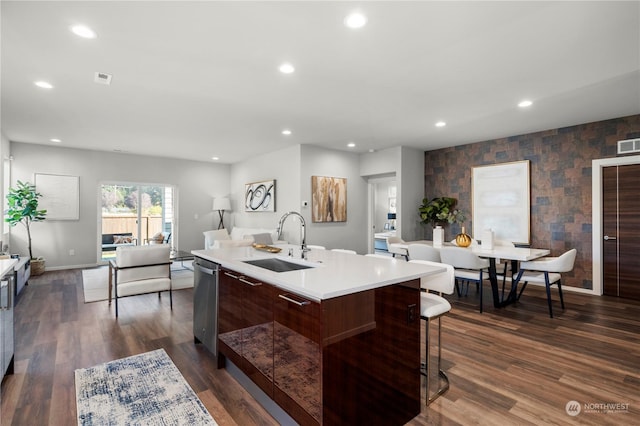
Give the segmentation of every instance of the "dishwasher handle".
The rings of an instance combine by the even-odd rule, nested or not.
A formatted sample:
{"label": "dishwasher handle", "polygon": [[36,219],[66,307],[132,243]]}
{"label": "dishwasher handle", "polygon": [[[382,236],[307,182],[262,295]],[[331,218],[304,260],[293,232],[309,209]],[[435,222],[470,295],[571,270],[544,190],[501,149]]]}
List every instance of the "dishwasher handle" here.
{"label": "dishwasher handle", "polygon": [[195,267],[201,272],[208,275],[213,275],[217,272],[217,268],[215,265],[214,268],[206,267],[212,265],[212,263],[208,262],[207,261],[206,266],[205,266],[196,260],[194,263]]}

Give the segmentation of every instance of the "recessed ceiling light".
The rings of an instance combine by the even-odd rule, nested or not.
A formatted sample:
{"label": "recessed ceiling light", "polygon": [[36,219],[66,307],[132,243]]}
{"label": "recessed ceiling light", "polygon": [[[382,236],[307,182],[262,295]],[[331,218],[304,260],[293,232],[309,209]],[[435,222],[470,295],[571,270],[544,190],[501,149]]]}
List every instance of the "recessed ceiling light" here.
{"label": "recessed ceiling light", "polygon": [[284,129],[283,131],[282,129],[282,134],[285,135],[291,135],[292,133],[292,131],[288,129]]}
{"label": "recessed ceiling light", "polygon": [[48,89],[52,89],[53,87],[53,85],[48,82],[44,81],[36,81],[34,84],[39,87],[41,88]]}
{"label": "recessed ceiling light", "polygon": [[214,156],[213,158],[212,156],[212,160],[217,161],[219,160],[219,157]]}
{"label": "recessed ceiling light", "polygon": [[281,72],[285,74],[290,74],[294,72],[295,70],[295,69],[292,64],[288,63],[284,63],[280,65],[279,70]]}
{"label": "recessed ceiling light", "polygon": [[353,142],[351,142],[346,145],[351,148],[352,148],[356,146],[357,145]]}
{"label": "recessed ceiling light", "polygon": [[50,142],[57,143],[61,143],[61,139],[56,138],[52,138],[51,140],[50,138]]}
{"label": "recessed ceiling light", "polygon": [[446,122],[442,121],[439,121],[435,123],[435,126],[438,127],[442,127],[446,126]]}
{"label": "recessed ceiling light", "polygon": [[92,39],[97,37],[96,33],[90,28],[86,26],[82,25],[76,25],[71,27],[71,31],[75,34],[81,37],[85,38]]}
{"label": "recessed ceiling light", "polygon": [[369,149],[368,152],[370,153],[374,153],[375,151],[375,149]]}
{"label": "recessed ceiling light", "polygon": [[517,105],[522,108],[531,106],[532,105],[532,101],[528,100],[523,100]]}
{"label": "recessed ceiling light", "polygon": [[366,25],[367,21],[367,17],[360,13],[355,12],[357,13],[352,13],[347,16],[344,20],[344,24],[348,27],[354,29],[361,28]]}

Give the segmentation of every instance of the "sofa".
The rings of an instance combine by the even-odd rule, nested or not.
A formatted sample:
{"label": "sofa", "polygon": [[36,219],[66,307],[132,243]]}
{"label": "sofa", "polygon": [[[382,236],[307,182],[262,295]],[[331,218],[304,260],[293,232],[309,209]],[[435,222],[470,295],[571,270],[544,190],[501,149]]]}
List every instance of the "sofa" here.
{"label": "sofa", "polygon": [[255,243],[271,245],[274,244],[285,244],[287,241],[277,240],[277,229],[234,227],[230,233],[225,229],[206,231],[203,233],[205,238],[205,249],[231,247],[236,247],[249,246]]}
{"label": "sofa", "polygon": [[137,242],[137,239],[133,237],[133,233],[118,233],[116,234],[102,234],[102,251],[115,251],[117,247],[126,246],[135,246]]}

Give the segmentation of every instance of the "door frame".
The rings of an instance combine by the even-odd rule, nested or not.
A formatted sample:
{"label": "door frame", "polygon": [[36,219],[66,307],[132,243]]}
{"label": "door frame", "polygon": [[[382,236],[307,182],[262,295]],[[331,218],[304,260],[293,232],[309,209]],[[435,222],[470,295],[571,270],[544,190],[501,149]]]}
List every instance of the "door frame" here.
{"label": "door frame", "polygon": [[[124,181],[104,180],[106,181],[99,181],[97,185],[97,220],[96,224],[97,228],[97,241],[101,242],[102,224],[102,189],[103,185],[117,185],[142,187],[147,186],[154,186],[167,188],[171,188],[172,192],[172,198],[173,230],[171,237],[171,244],[172,250],[178,250],[177,242],[178,238],[178,188],[175,184],[134,182]],[[109,262],[102,260],[102,255],[101,244],[97,244],[96,248],[97,252],[97,264],[105,264]],[[140,217],[140,210],[138,212],[137,226],[139,235],[141,230]],[[163,202],[167,202],[163,193]],[[138,245],[142,245],[142,241],[138,241]],[[165,208],[163,205],[163,214],[165,214]]]}
{"label": "door frame", "polygon": [[593,289],[591,293],[598,295],[603,295],[603,240],[602,217],[602,169],[606,167],[636,164],[640,164],[640,155],[639,155],[592,160],[592,274]]}
{"label": "door frame", "polygon": [[[393,173],[388,173],[370,176],[367,179],[367,196],[368,200],[367,223],[368,228],[367,233],[367,253],[375,253],[374,240],[376,230],[374,229],[375,217],[375,188],[376,184],[380,183],[393,181],[396,182],[396,191],[398,191],[398,180],[397,175],[394,171]],[[401,226],[399,204],[396,204],[397,212],[396,235],[400,236],[400,228]],[[398,200],[399,196],[396,197]]]}

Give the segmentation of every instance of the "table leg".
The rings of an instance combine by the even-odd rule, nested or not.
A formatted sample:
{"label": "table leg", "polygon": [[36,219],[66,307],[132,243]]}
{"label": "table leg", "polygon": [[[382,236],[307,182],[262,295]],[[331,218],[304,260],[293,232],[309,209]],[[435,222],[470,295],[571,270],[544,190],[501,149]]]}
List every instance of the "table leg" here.
{"label": "table leg", "polygon": [[108,304],[111,305],[112,295],[112,281],[113,269],[110,263],[109,265],[109,274],[108,293]]}
{"label": "table leg", "polygon": [[490,263],[489,268],[489,279],[491,284],[494,307],[499,308],[502,306],[502,302],[500,299],[496,269],[496,259],[492,257],[488,259]]}
{"label": "table leg", "polygon": [[501,306],[506,306],[517,301],[517,286],[521,276],[521,272],[520,271],[514,279],[514,273],[518,268],[518,263],[516,260],[512,260],[511,269],[512,279],[512,283],[511,288],[507,296],[507,298],[502,300]]}

